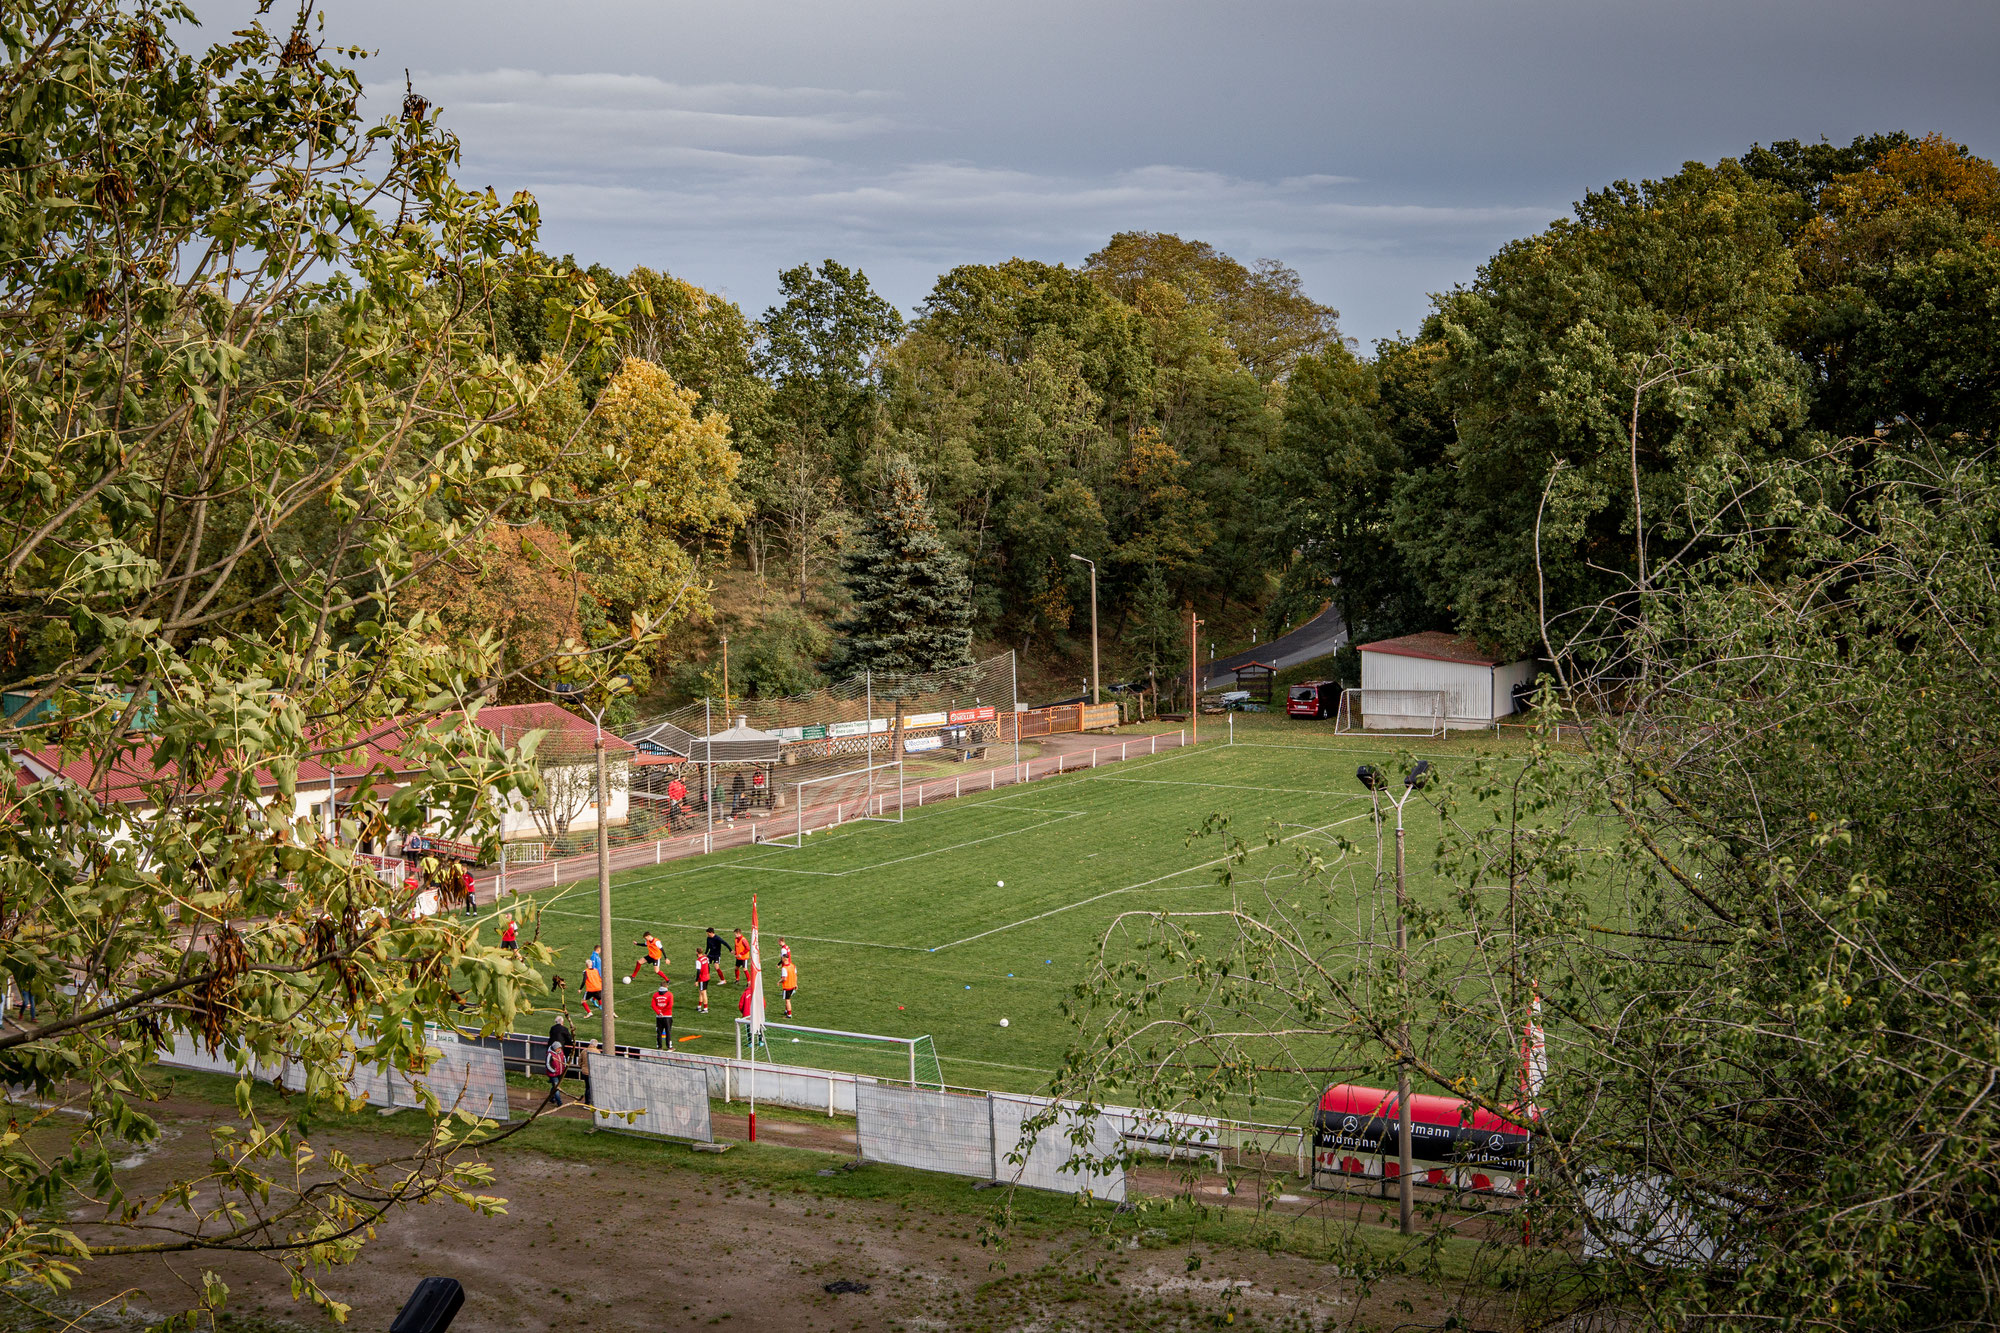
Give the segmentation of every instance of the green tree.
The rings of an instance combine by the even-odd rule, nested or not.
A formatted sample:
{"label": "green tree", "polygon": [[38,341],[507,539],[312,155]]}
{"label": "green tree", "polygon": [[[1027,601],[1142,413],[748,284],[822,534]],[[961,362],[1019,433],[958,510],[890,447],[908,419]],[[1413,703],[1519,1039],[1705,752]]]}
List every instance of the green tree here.
{"label": "green tree", "polygon": [[843,580],[853,603],[849,614],[833,628],[840,636],[831,670],[836,675],[867,670],[888,674],[947,672],[971,667],[972,591],[963,560],[942,538],[920,480],[908,460],[892,459],[874,506],[868,513],[852,548],[842,558]]}
{"label": "green tree", "polygon": [[1781,224],[1791,206],[1782,192],[1728,161],[1715,169],[1692,163],[1674,178],[1591,193],[1570,220],[1500,250],[1471,286],[1444,296],[1422,336],[1443,346],[1431,378],[1455,430],[1442,459],[1404,472],[1396,482],[1390,529],[1405,565],[1427,603],[1447,609],[1462,630],[1507,651],[1530,650],[1541,642],[1541,609],[1591,606],[1634,569],[1640,547],[1629,539],[1646,515],[1672,512],[1694,471],[1712,462],[1775,456],[1792,449],[1810,400],[1805,370],[1779,339],[1798,279]]}
{"label": "green tree", "polygon": [[[0,1278],[17,1299],[62,1292],[74,1272],[136,1255],[228,1250],[270,1257],[305,1296],[338,1315],[317,1274],[356,1255],[391,1210],[446,1199],[489,1213],[485,1169],[466,1154],[492,1126],[442,1113],[393,1160],[317,1151],[316,1116],[348,1104],[343,1081],[358,1064],[422,1067],[426,1021],[502,1031],[538,992],[540,948],[513,959],[459,925],[410,918],[408,898],[354,859],[359,840],[433,829],[476,840],[492,834],[494,801],[531,788],[532,741],[507,753],[466,718],[488,695],[499,647],[489,634],[446,644],[407,594],[432,566],[472,547],[496,520],[523,517],[550,483],[504,453],[500,426],[525,412],[563,370],[559,360],[531,370],[494,353],[491,293],[501,272],[524,273],[569,307],[571,335],[588,344],[614,323],[587,288],[535,252],[535,202],[460,189],[450,175],[456,148],[418,95],[378,126],[363,122],[353,52],[323,49],[303,11],[288,31],[252,24],[202,52],[177,47],[192,18],[182,6],[25,1],[0,23],[0,387],[7,445],[0,453],[0,615],[10,631],[0,677],[10,695],[0,799],[0,968],[40,1000],[38,1015],[0,1035],[0,1082],[22,1090],[0,1149]],[[190,1181],[113,1173],[113,1163],[156,1137],[154,1057],[178,1039],[257,1063],[296,1058],[304,1089],[271,1117],[240,1097],[209,1129],[224,1169]],[[329,762],[345,771],[339,837],[295,813],[299,789]],[[368,739],[392,738],[416,774],[395,791],[369,777]],[[210,1321],[227,1290],[211,1279],[198,1299]]]}
{"label": "green tree", "polygon": [[855,480],[863,434],[873,425],[879,394],[873,362],[878,350],[901,333],[904,321],[893,306],[873,291],[864,273],[827,259],[816,269],[806,263],[780,273],[781,304],[769,308],[757,325],[756,367],[772,386],[773,429],[789,432],[801,446],[830,450],[848,481]]}

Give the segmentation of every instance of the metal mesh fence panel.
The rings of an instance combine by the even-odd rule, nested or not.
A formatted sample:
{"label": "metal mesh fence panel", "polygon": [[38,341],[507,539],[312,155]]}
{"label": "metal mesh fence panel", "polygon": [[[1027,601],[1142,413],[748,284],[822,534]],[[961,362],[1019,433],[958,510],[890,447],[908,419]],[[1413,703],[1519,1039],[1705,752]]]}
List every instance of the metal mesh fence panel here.
{"label": "metal mesh fence panel", "polygon": [[[1052,1104],[1041,1098],[987,1094],[992,1107],[993,1133],[1000,1159],[998,1179],[1023,1186],[1067,1193],[1088,1193],[1093,1197],[1122,1203],[1126,1196],[1126,1173],[1116,1159],[1123,1148],[1118,1126],[1112,1117],[1099,1115],[1085,1118],[1069,1105],[1060,1105],[1055,1122],[1041,1128],[1024,1143],[1025,1124]],[[1019,1164],[1009,1159],[1018,1155],[1024,1158]]]}
{"label": "metal mesh fence panel", "polygon": [[428,1089],[443,1112],[460,1109],[469,1113],[502,1122],[510,1119],[504,1059],[500,1051],[431,1036],[430,1047],[440,1053],[422,1074],[396,1072],[388,1081],[392,1107],[422,1106],[421,1090]]}
{"label": "metal mesh fence panel", "polygon": [[986,1179],[993,1179],[995,1139],[987,1098],[861,1082],[855,1089],[857,1132],[862,1160]]}
{"label": "metal mesh fence panel", "polygon": [[[708,1079],[704,1070],[675,1061],[594,1054],[590,1062],[591,1092],[596,1107],[595,1122],[599,1127],[629,1129],[642,1133],[705,1142],[712,1142]],[[625,1118],[637,1112],[636,1120]]]}

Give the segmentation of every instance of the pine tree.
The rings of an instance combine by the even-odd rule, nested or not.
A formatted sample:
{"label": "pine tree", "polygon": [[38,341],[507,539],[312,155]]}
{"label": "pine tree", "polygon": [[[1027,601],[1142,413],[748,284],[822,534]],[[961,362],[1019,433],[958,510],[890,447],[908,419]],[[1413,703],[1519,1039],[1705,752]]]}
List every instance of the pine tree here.
{"label": "pine tree", "polygon": [[854,602],[850,614],[834,627],[842,639],[831,667],[837,673],[867,669],[883,673],[926,673],[970,668],[973,609],[971,585],[963,558],[944,541],[921,482],[907,459],[892,460],[882,490],[853,547],[842,559],[843,580]]}
{"label": "pine tree", "polygon": [[1140,665],[1145,669],[1157,704],[1159,676],[1165,675],[1170,678],[1185,646],[1185,619],[1174,604],[1167,582],[1157,564],[1150,567],[1139,587],[1135,601],[1132,631],[1128,640],[1137,653]]}

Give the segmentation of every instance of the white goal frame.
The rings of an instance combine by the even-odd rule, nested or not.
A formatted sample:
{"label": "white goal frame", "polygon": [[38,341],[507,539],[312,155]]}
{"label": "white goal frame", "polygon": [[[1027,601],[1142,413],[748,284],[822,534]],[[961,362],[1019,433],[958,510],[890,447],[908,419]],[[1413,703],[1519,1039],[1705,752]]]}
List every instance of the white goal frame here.
{"label": "white goal frame", "polygon": [[[830,827],[853,819],[901,824],[904,820],[904,783],[903,760],[896,759],[800,781],[794,787],[795,812],[793,833],[762,836],[758,840],[764,845],[789,848],[801,848],[808,830],[806,821],[810,797],[809,789],[819,785],[866,776],[867,784],[864,793],[851,802],[837,801],[831,819],[820,827]],[[874,775],[889,769],[895,770],[895,783],[892,791],[884,778],[879,784]],[[892,807],[895,814],[886,813]]]}
{"label": "white goal frame", "polygon": [[[736,1060],[755,1059],[759,1045],[770,1055],[772,1035],[797,1034],[807,1042],[816,1037],[831,1039],[835,1045],[876,1046],[900,1050],[907,1062],[909,1086],[913,1088],[934,1087],[943,1090],[941,1061],[937,1057],[935,1040],[929,1035],[907,1038],[813,1027],[778,1021],[766,1021],[762,1043],[750,1039],[750,1019],[738,1016],[734,1023]],[[928,1046],[929,1059],[939,1070],[939,1082],[919,1078],[918,1055]]]}
{"label": "white goal frame", "polygon": [[[1342,691],[1336,717],[1336,734],[1354,734],[1369,730],[1362,725],[1362,719],[1370,714],[1429,719],[1428,731],[1401,726],[1385,734],[1424,734],[1436,739],[1446,734],[1446,691],[1349,687]],[[1390,707],[1369,708],[1371,698]]]}

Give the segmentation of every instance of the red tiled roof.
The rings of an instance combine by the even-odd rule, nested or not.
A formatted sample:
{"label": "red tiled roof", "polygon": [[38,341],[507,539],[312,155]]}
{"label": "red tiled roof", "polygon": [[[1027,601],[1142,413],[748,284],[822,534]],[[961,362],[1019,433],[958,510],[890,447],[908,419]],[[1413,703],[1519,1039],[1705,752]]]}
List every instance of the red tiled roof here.
{"label": "red tiled roof", "polygon": [[[18,753],[24,774],[38,781],[51,772],[103,799],[125,804],[147,800],[146,784],[174,783],[178,766],[172,762],[156,763],[154,745],[136,733],[99,772],[95,756],[76,756],[64,761],[58,745]],[[400,761],[405,729],[401,723],[390,723],[348,745],[338,763],[309,757],[299,762],[296,785],[303,789],[359,779],[367,775],[395,778],[418,770],[422,765]],[[592,729],[592,723],[552,703],[486,707],[472,720],[478,726],[501,737],[504,744],[517,743],[525,732],[538,729]],[[607,732],[604,743],[608,756],[636,753],[631,744]],[[278,780],[268,769],[259,768],[254,777],[260,789],[275,789]],[[188,783],[184,795],[219,789],[223,779],[213,776],[198,787]],[[460,714],[445,714],[431,725],[446,723]]]}
{"label": "red tiled roof", "polygon": [[1370,652],[1487,667],[1503,665],[1511,659],[1497,657],[1482,649],[1474,640],[1438,631],[1427,631],[1359,646],[1358,651],[1365,653]]}

